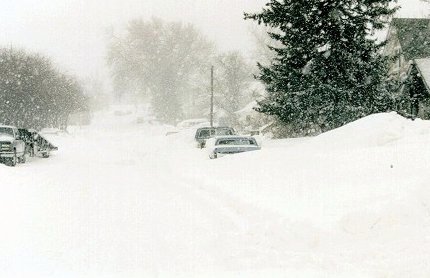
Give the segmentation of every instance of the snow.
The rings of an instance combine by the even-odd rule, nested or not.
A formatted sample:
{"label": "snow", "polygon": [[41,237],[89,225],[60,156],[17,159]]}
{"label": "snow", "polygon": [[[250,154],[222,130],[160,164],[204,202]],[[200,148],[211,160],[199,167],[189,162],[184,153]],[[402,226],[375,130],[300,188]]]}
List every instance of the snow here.
{"label": "snow", "polygon": [[0,141],[10,141],[14,139],[13,136],[5,134],[1,134],[0,132]]}
{"label": "snow", "polygon": [[0,277],[349,277],[428,277],[430,273],[430,175],[427,168],[430,163],[430,122],[405,119],[393,113],[372,115],[317,137],[266,141],[260,151],[243,153],[210,160],[205,150],[195,148],[192,129],[166,136],[169,126],[134,123],[135,115],[116,116],[112,113],[98,113],[92,126],[70,128],[69,133],[45,135],[60,150],[47,159],[35,158],[14,168],[0,165],[0,195],[2,227],[0,234]]}

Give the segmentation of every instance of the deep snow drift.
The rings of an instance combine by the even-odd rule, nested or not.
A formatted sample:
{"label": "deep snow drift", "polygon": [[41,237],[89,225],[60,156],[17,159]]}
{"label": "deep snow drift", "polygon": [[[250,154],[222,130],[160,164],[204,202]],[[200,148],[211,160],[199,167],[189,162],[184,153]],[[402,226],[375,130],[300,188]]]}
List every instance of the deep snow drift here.
{"label": "deep snow drift", "polygon": [[0,165],[1,191],[0,270],[0,277],[354,277],[430,277],[430,122],[420,120],[410,121],[393,113],[373,115],[314,138],[283,140],[265,140],[262,150],[210,160],[205,151],[194,147],[192,129],[168,136],[169,127],[152,124],[136,124],[135,115],[115,116],[112,112],[97,115],[93,126],[71,129],[69,134],[53,135],[49,138],[60,150],[49,159],[34,159],[15,168]]}

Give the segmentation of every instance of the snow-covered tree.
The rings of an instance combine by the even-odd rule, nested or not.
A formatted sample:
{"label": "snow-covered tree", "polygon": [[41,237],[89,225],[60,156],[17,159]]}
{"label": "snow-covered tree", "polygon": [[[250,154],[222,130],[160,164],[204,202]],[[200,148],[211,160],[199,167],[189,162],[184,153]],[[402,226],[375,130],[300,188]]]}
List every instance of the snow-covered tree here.
{"label": "snow-covered tree", "polygon": [[380,55],[380,50],[383,44],[377,42],[373,35],[375,31],[384,27],[388,18],[397,9],[392,7],[393,0],[270,0],[261,13],[245,14],[245,19],[252,19],[271,28],[270,37],[282,45],[270,47],[275,53],[275,57],[268,66],[259,64],[260,71],[258,78],[265,83],[268,95],[259,105],[258,111],[278,117],[282,122],[290,127],[292,132],[298,134],[314,129],[323,131],[340,126],[348,122],[371,113],[390,110],[391,106],[390,96],[385,84],[387,70],[385,58]]}
{"label": "snow-covered tree", "polygon": [[79,83],[74,77],[66,75],[58,71],[52,64],[50,60],[37,54],[30,54],[22,50],[11,48],[4,48],[0,50],[0,123],[22,127],[38,129],[44,127],[49,127],[66,128],[69,115],[74,112],[79,111],[87,110],[87,102]]}

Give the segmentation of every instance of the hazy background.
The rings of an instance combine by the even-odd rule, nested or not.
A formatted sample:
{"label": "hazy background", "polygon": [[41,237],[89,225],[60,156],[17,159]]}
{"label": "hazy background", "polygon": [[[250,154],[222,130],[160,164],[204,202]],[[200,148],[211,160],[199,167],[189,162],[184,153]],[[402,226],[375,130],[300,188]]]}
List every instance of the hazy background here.
{"label": "hazy background", "polygon": [[[33,51],[41,52],[51,57],[64,69],[79,76],[95,75],[104,76],[107,72],[104,59],[105,55],[106,38],[111,31],[123,27],[130,19],[138,17],[148,19],[154,16],[169,21],[181,21],[193,23],[210,39],[216,43],[220,50],[241,50],[247,57],[253,48],[253,40],[248,28],[256,23],[243,20],[243,11],[255,11],[260,9],[268,0],[36,0],[0,0],[0,45],[21,47]],[[403,7],[400,15],[410,17],[423,17],[429,14],[429,5],[416,0],[403,0],[399,2]]]}

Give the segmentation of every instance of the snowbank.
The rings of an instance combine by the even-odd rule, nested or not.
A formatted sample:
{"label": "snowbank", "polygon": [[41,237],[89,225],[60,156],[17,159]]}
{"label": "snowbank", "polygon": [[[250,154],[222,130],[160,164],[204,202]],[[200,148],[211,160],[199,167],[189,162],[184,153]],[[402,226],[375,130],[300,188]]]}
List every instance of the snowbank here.
{"label": "snowbank", "polygon": [[348,124],[342,127],[326,133],[322,134],[314,139],[314,144],[317,145],[338,148],[362,148],[379,147],[387,145],[406,137],[410,138],[412,136],[428,134],[430,130],[430,123],[420,120],[412,121],[401,116],[394,112],[390,113],[386,113],[374,114],[356,121]]}
{"label": "snowbank", "polygon": [[[256,209],[268,210],[296,223],[306,223],[330,234],[337,239],[321,238],[321,245],[341,245],[348,249],[356,249],[357,256],[350,255],[358,260],[364,265],[372,265],[374,259],[366,258],[367,255],[384,257],[384,262],[378,261],[383,272],[390,273],[389,277],[404,277],[414,273],[415,277],[425,277],[430,274],[430,265],[425,263],[424,258],[430,259],[430,252],[422,246],[430,247],[430,179],[429,167],[430,163],[430,123],[422,120],[411,121],[393,113],[384,113],[369,116],[327,133],[311,139],[285,140],[280,145],[275,141],[267,142],[267,147],[258,152],[245,153],[214,160],[203,160],[198,165],[191,160],[184,160],[181,167],[175,167],[179,174],[199,185],[206,191],[216,195],[228,194],[236,202],[249,204]],[[408,262],[401,262],[398,255],[408,257]],[[412,251],[419,250],[418,254]]]}

